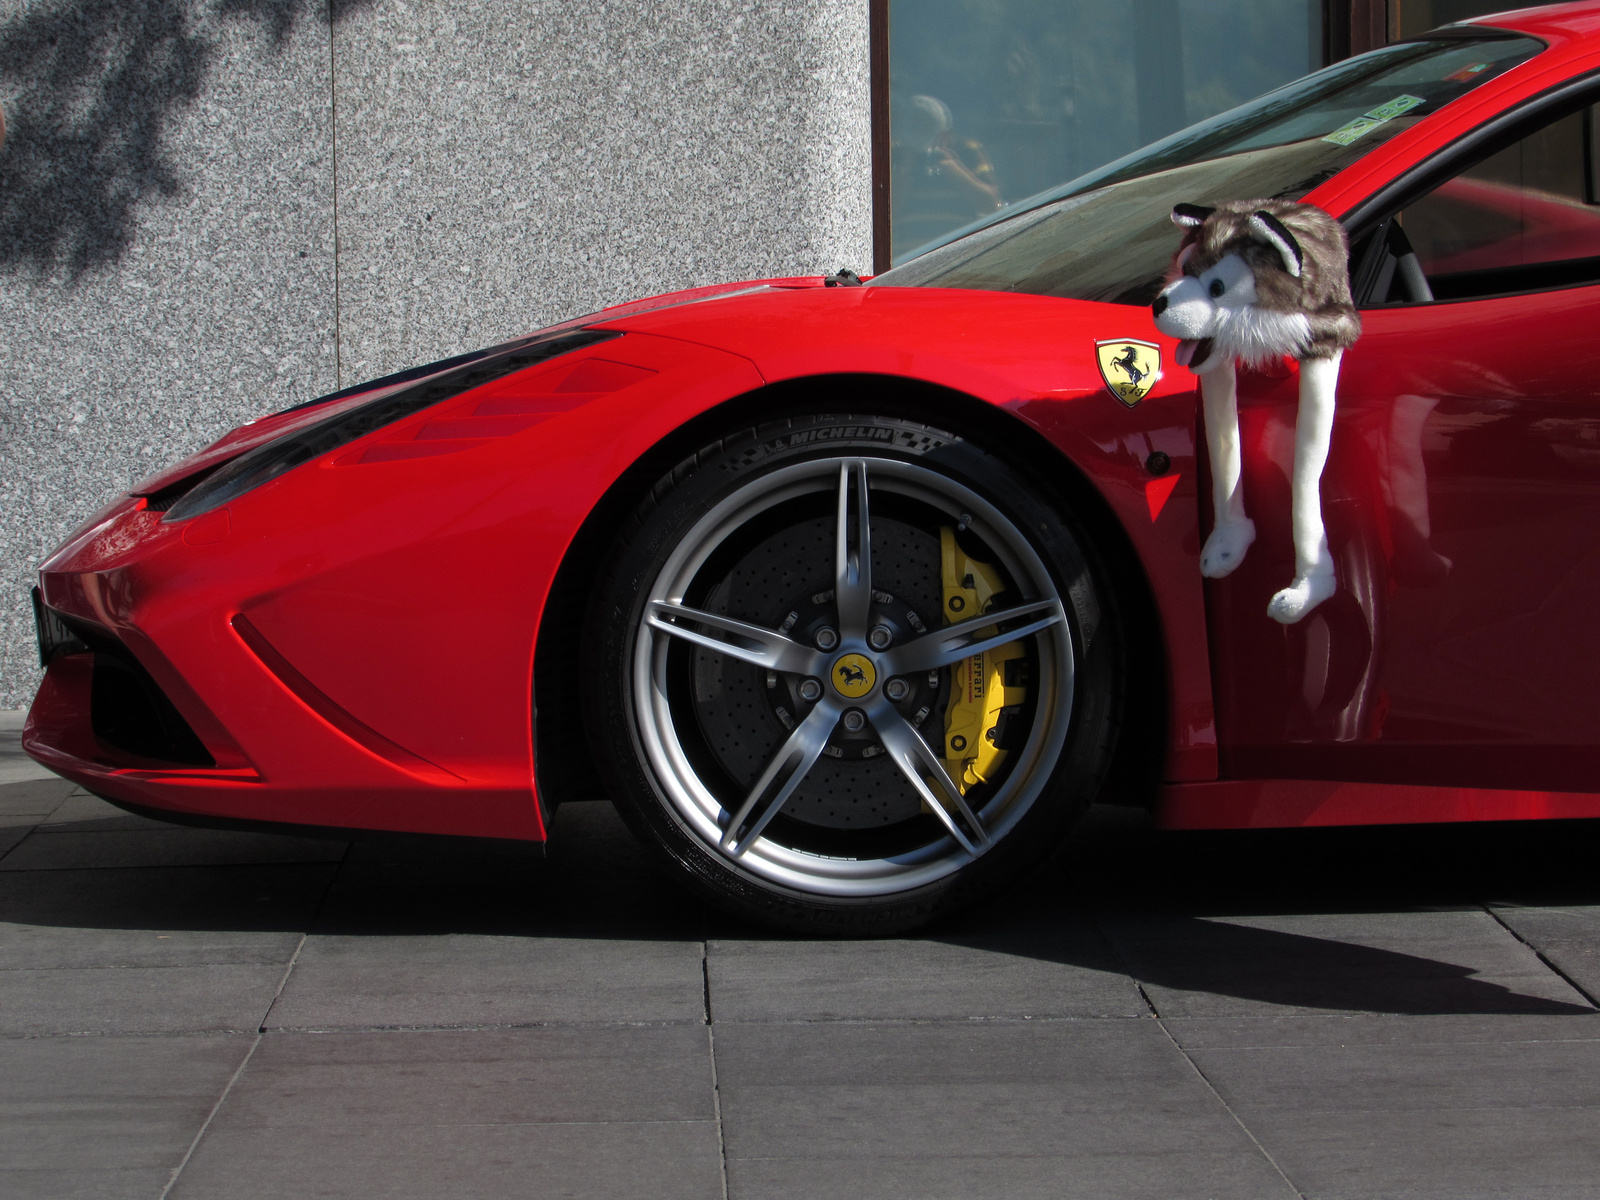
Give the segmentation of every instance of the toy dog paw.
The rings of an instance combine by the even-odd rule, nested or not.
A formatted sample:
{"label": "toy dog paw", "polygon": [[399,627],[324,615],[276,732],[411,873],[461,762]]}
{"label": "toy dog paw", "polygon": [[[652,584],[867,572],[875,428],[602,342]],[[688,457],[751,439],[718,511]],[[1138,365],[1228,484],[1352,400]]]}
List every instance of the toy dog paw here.
{"label": "toy dog paw", "polygon": [[1227,576],[1242,562],[1246,552],[1256,538],[1256,527],[1252,520],[1245,519],[1218,525],[1208,537],[1200,557],[1200,569],[1204,577],[1218,579]]}
{"label": "toy dog paw", "polygon": [[1332,596],[1336,589],[1336,580],[1332,571],[1298,576],[1289,586],[1274,595],[1268,606],[1268,616],[1283,624],[1293,624],[1299,621],[1315,607]]}

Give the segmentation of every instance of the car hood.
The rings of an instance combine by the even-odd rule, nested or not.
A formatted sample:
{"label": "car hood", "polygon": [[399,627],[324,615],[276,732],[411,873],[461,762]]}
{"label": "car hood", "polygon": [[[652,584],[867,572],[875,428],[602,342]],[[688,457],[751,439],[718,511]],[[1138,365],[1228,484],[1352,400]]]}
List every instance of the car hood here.
{"label": "car hood", "polygon": [[[149,497],[206,473],[257,447],[303,427],[414,384],[430,375],[452,369],[460,362],[453,358],[437,363],[438,372],[405,373],[405,378],[387,377],[358,384],[333,394],[338,398],[321,402],[313,400],[283,411],[259,417],[238,426],[207,447],[138,481],[128,491],[128,495]],[[821,288],[821,277],[786,277],[763,280],[739,281],[667,293],[624,303],[568,320],[522,336],[532,336],[613,321],[621,317],[643,314],[732,296]]]}
{"label": "car hood", "polygon": [[1156,392],[1192,391],[1195,381],[1187,370],[1173,370],[1176,340],[1156,330],[1150,308],[1016,293],[956,289],[887,287],[782,287],[768,283],[691,303],[590,319],[591,327],[672,337],[740,355],[751,361],[769,383],[835,373],[892,375],[936,382],[996,402],[1104,391],[1106,384],[1098,363],[1099,342],[1135,340],[1157,347],[1168,377]]}

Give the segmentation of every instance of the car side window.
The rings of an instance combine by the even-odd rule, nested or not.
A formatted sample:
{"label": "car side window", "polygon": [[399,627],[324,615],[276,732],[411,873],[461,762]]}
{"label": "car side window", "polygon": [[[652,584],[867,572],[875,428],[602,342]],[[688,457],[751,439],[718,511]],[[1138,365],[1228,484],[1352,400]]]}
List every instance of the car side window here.
{"label": "car side window", "polygon": [[1460,300],[1600,282],[1600,168],[1596,168],[1597,106],[1591,105],[1561,117],[1474,164],[1392,216],[1377,233],[1384,251],[1374,256],[1366,294],[1368,305]]}

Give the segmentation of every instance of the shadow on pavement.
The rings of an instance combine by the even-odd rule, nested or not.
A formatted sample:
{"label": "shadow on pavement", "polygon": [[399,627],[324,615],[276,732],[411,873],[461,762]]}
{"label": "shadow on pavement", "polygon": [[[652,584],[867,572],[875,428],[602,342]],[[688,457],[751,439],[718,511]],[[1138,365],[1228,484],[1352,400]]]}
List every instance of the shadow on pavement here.
{"label": "shadow on pavement", "polygon": [[1103,808],[1093,810],[1057,855],[1057,864],[1078,894],[1098,908],[1192,913],[1370,911],[1512,901],[1528,904],[1600,904],[1600,821],[1538,821],[1450,825],[1199,832],[1156,832],[1138,811]]}
{"label": "shadow on pavement", "polygon": [[[1475,977],[1475,968],[1364,942],[1416,945],[1419,914],[1473,911],[1485,900],[1600,905],[1600,880],[1590,866],[1600,854],[1600,823],[1193,834],[1152,832],[1137,813],[1094,812],[1047,868],[1003,898],[915,936],[921,940],[1100,971],[1129,970],[1145,985],[1290,1007],[1396,1013],[1579,1013],[1593,1010]],[[112,870],[0,870],[0,920],[20,925],[115,929],[192,930],[285,928],[357,936],[471,935],[682,940],[799,941],[716,914],[659,872],[605,804],[578,804],[560,811],[549,856],[443,843],[352,846],[341,863],[151,866],[131,862]],[[1318,917],[1317,934],[1261,926],[1307,917]],[[138,830],[110,829],[96,837],[169,834],[154,824]],[[173,837],[261,837],[172,829]],[[1329,938],[1327,920],[1345,923]]]}

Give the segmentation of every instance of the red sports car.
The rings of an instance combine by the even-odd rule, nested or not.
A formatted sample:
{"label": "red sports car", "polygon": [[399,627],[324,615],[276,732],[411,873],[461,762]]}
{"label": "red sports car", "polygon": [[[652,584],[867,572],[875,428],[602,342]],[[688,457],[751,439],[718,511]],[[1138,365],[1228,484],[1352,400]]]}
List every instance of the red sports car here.
{"label": "red sports car", "polygon": [[[1167,828],[1208,828],[1600,816],[1600,707],[1588,672],[1600,667],[1600,336],[1600,2],[1452,26],[1332,66],[996,216],[863,285],[853,275],[759,281],[644,300],[267,415],[145,482],[82,527],[43,567],[37,599],[44,676],[24,737],[36,759],[118,805],[169,819],[542,840],[554,805],[605,786],[635,830],[699,888],[741,911],[791,927],[879,932],[908,927],[1003,885],[1046,854],[1092,797],[1152,806]],[[1207,465],[1197,453],[1197,387],[1150,312],[1177,241],[1172,206],[1271,196],[1307,200],[1344,221],[1365,334],[1345,358],[1323,500],[1340,590],[1298,626],[1268,620],[1267,598],[1291,575],[1287,496],[1297,390],[1294,363],[1240,377],[1245,485],[1260,535],[1244,566],[1223,581],[1201,580]]]}

